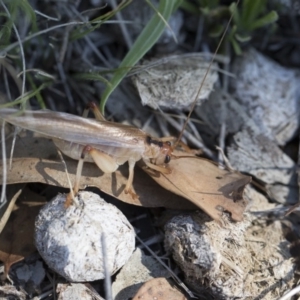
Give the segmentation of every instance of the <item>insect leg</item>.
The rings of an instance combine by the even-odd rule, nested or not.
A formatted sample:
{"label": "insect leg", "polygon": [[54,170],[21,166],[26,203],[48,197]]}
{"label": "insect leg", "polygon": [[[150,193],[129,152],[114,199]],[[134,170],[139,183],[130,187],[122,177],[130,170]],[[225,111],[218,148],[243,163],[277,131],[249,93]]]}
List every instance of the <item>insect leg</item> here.
{"label": "insect leg", "polygon": [[164,174],[170,174],[171,172],[171,170],[162,166],[159,166],[151,163],[145,160],[144,159],[145,164],[150,168],[160,172]]}
{"label": "insect leg", "polygon": [[[110,156],[88,145],[86,146],[85,146],[81,154],[81,156],[78,162],[75,181],[73,192],[76,196],[79,190],[79,185],[83,167],[83,165],[86,154],[89,154],[93,159],[95,163],[99,168],[99,169],[105,173],[112,173],[116,171],[119,166],[114,159]],[[70,194],[68,194],[65,204],[65,207],[69,207],[72,203],[72,199]]]}
{"label": "insect leg", "polygon": [[83,113],[83,117],[85,117],[85,119],[88,115],[89,110],[93,110],[92,111],[95,116],[96,120],[101,121],[106,121],[106,120],[96,104],[94,102],[90,102],[86,107]]}
{"label": "insect leg", "polygon": [[[177,150],[180,150],[190,154],[196,155],[200,155],[203,154],[203,150],[201,149],[191,149],[188,145],[181,141],[178,141],[176,147],[177,145]],[[174,155],[170,156],[173,158],[176,158],[176,156]]]}
{"label": "insect leg", "polygon": [[132,185],[134,176],[134,168],[136,161],[132,159],[129,159],[128,163],[129,165],[129,176],[124,190],[126,194],[129,193],[132,197],[134,199],[138,199],[138,195],[135,194],[132,189]]}
{"label": "insect leg", "polygon": [[82,153],[81,157],[78,161],[78,163],[76,173],[75,182],[73,190],[74,194],[77,194],[79,190],[79,184],[82,172],[84,162],[85,154],[85,148]]}
{"label": "insect leg", "polygon": [[[75,195],[78,193],[79,189],[79,185],[83,167],[85,156],[89,149],[87,148],[90,146],[86,146],[83,150],[81,154],[81,157],[79,158],[76,173],[75,182],[73,190],[73,195],[77,196]],[[68,208],[73,202],[72,195],[71,191],[67,196],[64,204],[65,208]]]}

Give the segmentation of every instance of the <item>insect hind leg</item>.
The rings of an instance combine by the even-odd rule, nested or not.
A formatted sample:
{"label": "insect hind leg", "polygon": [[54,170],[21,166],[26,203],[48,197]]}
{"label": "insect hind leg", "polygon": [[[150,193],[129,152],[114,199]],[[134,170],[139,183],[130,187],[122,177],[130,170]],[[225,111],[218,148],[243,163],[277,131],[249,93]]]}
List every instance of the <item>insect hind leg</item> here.
{"label": "insect hind leg", "polygon": [[130,194],[133,199],[137,199],[139,198],[137,194],[133,191],[132,186],[134,175],[134,169],[136,161],[131,159],[128,161],[129,167],[129,176],[124,190],[126,194]]}
{"label": "insect hind leg", "polygon": [[[81,178],[84,161],[86,154],[89,154],[92,158],[99,169],[105,173],[111,173],[115,172],[118,167],[118,165],[114,159],[110,156],[88,145],[83,148],[83,149],[80,157],[78,161],[77,169],[76,173],[75,182],[73,190],[74,195],[75,195],[79,192],[80,178]],[[69,207],[72,203],[72,197],[71,193],[69,193],[66,200],[65,205],[65,207]]]}
{"label": "insect hind leg", "polygon": [[86,107],[83,113],[83,117],[86,118],[87,118],[89,110],[90,112],[90,109],[93,113],[96,119],[96,120],[101,121],[106,121],[105,117],[103,115],[96,104],[94,102],[90,102]]}
{"label": "insect hind leg", "polygon": [[67,196],[64,204],[65,208],[67,208],[72,205],[73,201],[72,197],[73,197],[74,194],[76,196],[79,190],[80,180],[82,173],[82,172],[84,161],[87,152],[88,153],[91,147],[87,146],[83,149],[81,156],[78,161],[76,173],[75,181],[73,189],[73,193],[70,192]]}

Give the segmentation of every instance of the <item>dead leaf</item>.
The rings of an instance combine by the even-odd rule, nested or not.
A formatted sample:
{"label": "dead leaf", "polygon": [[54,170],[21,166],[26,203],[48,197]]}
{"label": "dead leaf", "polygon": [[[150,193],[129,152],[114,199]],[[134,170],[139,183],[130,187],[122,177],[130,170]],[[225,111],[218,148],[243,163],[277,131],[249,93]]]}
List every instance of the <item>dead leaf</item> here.
{"label": "dead leaf", "polygon": [[170,300],[168,299],[177,300],[187,300],[187,298],[177,289],[172,286],[171,285],[167,279],[163,278],[156,278],[146,282],[139,290],[132,300],[137,300],[141,299],[146,300],[151,300],[155,299],[160,300]]}
{"label": "dead leaf", "polygon": [[13,211],[6,225],[0,235],[0,260],[4,263],[5,269],[5,278],[11,265],[23,259],[27,256],[36,251],[34,244],[34,226],[35,218],[40,210],[41,206],[45,204],[45,199],[25,188],[17,202]]}
{"label": "dead leaf", "polygon": [[[153,173],[152,170],[145,169],[154,180],[166,189],[189,200],[199,207],[215,220],[219,220],[223,211],[230,212],[233,220],[240,221],[243,219],[243,213],[248,203],[243,198],[244,188],[251,181],[251,177],[242,174],[238,172],[232,172],[218,168],[218,166],[212,162],[195,156],[186,156],[181,158],[172,160],[169,165],[172,174],[163,174]],[[183,153],[177,151],[175,154],[179,157]]]}
{"label": "dead leaf", "polygon": [[[150,170],[146,171],[159,185],[154,182],[150,177],[145,175],[140,169],[136,167],[133,185],[135,192],[139,195],[139,199],[133,199],[130,195],[123,192],[128,176],[128,168],[127,164],[120,167],[115,173],[105,174],[93,163],[85,163],[80,183],[82,188],[89,186],[94,186],[126,203],[148,207],[165,207],[175,209],[194,209],[198,206],[216,220],[220,219],[222,211],[230,212],[233,220],[240,221],[247,204],[243,199],[243,192],[245,185],[251,181],[251,177],[243,175],[237,172],[231,172],[220,169],[212,162],[194,156],[177,159],[173,159],[170,163],[171,174],[159,174]],[[57,157],[57,151],[51,140],[43,138],[33,138],[28,134],[17,141],[12,167],[7,176],[7,183],[39,182],[69,188],[66,174],[62,163]],[[77,161],[65,157],[66,162],[71,181],[74,184],[77,165]],[[183,197],[193,202],[186,201]],[[183,155],[180,151],[178,156]]]}
{"label": "dead leaf", "polygon": [[[182,198],[171,193],[158,185],[140,169],[136,166],[133,186],[136,192],[139,196],[139,199],[133,199],[130,195],[123,192],[128,176],[128,165],[126,164],[120,167],[115,173],[109,174],[103,173],[94,163],[85,163],[80,183],[80,188],[83,189],[87,186],[93,186],[97,187],[102,191],[117,198],[122,201],[131,204],[148,207],[164,207],[176,209],[195,209],[196,206]],[[38,182],[61,187],[69,188],[66,174],[62,163],[58,157],[56,147],[50,139],[32,137],[32,133],[27,132],[26,136],[17,139],[12,165],[12,169],[7,172],[7,184],[21,183]],[[71,182],[74,184],[77,165],[77,161],[64,157],[66,162]],[[7,146],[11,146],[11,142],[7,141]],[[0,161],[0,168],[3,167],[1,159]],[[0,182],[2,179],[2,171],[0,177]],[[10,153],[10,149],[7,149],[7,153]]]}

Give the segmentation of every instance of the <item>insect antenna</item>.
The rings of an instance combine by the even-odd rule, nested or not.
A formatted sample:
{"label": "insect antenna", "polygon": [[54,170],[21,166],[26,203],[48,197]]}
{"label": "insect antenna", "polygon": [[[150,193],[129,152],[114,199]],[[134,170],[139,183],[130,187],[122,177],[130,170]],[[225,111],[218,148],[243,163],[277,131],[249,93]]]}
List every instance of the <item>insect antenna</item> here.
{"label": "insect antenna", "polygon": [[[184,131],[186,128],[189,120],[194,109],[196,105],[197,99],[198,99],[205,82],[206,79],[211,69],[213,62],[214,62],[221,45],[229,28],[230,25],[233,18],[233,13],[232,13],[227,23],[224,31],[219,42],[215,51],[210,61],[207,69],[202,79],[198,90],[195,98],[192,104],[187,117],[183,125],[183,127],[175,143],[174,142],[173,150],[174,148],[175,150],[179,143],[182,138]],[[236,5],[238,7],[240,0],[237,0]]]}

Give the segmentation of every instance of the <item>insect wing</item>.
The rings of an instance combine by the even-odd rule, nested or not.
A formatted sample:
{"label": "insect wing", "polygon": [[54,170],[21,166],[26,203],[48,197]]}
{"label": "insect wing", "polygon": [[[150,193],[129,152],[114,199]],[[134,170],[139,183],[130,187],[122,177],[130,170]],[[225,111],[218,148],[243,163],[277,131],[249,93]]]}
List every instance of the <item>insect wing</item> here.
{"label": "insect wing", "polygon": [[57,112],[53,112],[49,110],[33,111],[25,111],[21,112],[16,109],[0,109],[0,118],[16,126],[45,135],[46,136],[72,142],[83,145],[89,145],[94,147],[101,146],[107,146],[127,148],[143,148],[146,135],[143,131],[132,126],[106,121],[98,121],[94,119],[88,119],[65,113]]}

